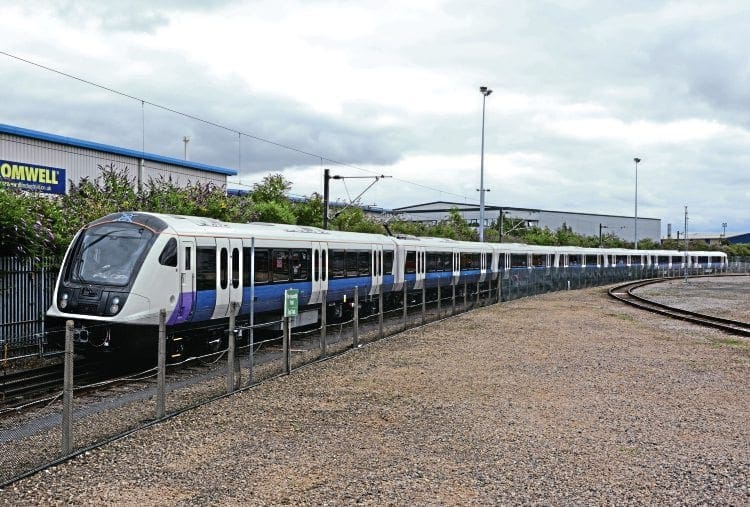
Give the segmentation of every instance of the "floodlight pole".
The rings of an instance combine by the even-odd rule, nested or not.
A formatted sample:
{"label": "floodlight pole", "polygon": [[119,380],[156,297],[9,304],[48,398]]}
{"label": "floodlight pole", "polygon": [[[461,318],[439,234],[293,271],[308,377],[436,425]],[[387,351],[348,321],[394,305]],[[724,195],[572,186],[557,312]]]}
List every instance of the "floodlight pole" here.
{"label": "floodlight pole", "polygon": [[485,111],[486,99],[492,92],[492,90],[485,86],[480,86],[480,92],[483,96],[482,121],[481,146],[480,171],[480,207],[479,230],[479,241],[484,242],[484,221],[485,205],[484,172],[484,151],[485,129]]}
{"label": "floodlight pole", "polygon": [[638,236],[637,232],[638,226],[637,228],[638,214],[637,196],[638,182],[638,163],[642,161],[639,157],[634,158],[635,164],[635,212],[634,235],[634,249],[638,250]]}

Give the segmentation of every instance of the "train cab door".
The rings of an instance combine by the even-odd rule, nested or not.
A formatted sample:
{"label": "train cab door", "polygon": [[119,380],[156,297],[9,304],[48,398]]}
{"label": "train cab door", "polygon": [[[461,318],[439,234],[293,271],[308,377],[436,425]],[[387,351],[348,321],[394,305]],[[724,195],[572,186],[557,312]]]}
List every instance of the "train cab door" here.
{"label": "train cab door", "polygon": [[311,296],[308,304],[319,304],[323,302],[323,291],[326,291],[328,287],[328,261],[327,263],[328,253],[326,243],[312,242],[312,249],[311,274]]}
{"label": "train cab door", "polygon": [[242,239],[229,239],[229,253],[228,257],[229,265],[229,303],[237,303],[237,309],[235,316],[239,314],[239,311],[242,304],[243,294],[242,279],[243,281],[243,270],[246,269],[243,263],[243,256]]}
{"label": "train cab door", "polygon": [[379,293],[381,289],[383,281],[383,245],[373,244],[371,248],[371,286],[369,294],[371,295],[375,295]]}
{"label": "train cab door", "polygon": [[214,310],[211,319],[217,319],[224,318],[229,315],[230,289],[231,285],[230,276],[230,240],[226,238],[216,238],[216,296]]}
{"label": "train cab door", "polygon": [[170,324],[179,324],[191,321],[196,308],[196,244],[194,238],[181,238],[178,257],[180,280],[179,297],[177,302],[176,313]]}

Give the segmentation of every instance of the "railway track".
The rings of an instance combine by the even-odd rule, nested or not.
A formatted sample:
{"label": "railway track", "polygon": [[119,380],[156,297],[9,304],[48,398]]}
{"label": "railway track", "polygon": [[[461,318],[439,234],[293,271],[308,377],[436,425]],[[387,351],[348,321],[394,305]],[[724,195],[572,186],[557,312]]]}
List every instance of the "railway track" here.
{"label": "railway track", "polygon": [[608,292],[611,297],[638,308],[669,317],[708,327],[719,329],[728,333],[744,336],[750,336],[750,323],[717,317],[678,308],[656,302],[635,294],[635,290],[644,286],[669,280],[664,278],[658,278],[626,283],[610,288]]}
{"label": "railway track", "polygon": [[[3,408],[46,401],[52,394],[63,391],[64,367],[62,363],[0,375],[0,415]],[[83,360],[76,360],[74,367],[75,375],[75,386],[80,386],[107,379],[111,374],[105,372],[104,363],[101,361]]]}

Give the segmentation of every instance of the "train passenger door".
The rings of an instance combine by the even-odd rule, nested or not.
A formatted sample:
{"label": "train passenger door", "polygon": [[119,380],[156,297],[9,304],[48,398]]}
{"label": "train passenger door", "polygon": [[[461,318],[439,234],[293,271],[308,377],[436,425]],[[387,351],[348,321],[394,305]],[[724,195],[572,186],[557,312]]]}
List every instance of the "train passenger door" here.
{"label": "train passenger door", "polygon": [[453,285],[459,284],[460,274],[460,254],[458,250],[454,249],[452,253],[453,260],[452,265]]}
{"label": "train passenger door", "polygon": [[418,290],[422,289],[426,275],[426,251],[424,247],[416,247],[416,279],[414,289]]}
{"label": "train passenger door", "polygon": [[216,238],[216,297],[214,311],[211,318],[216,319],[224,318],[228,316],[231,289],[230,272],[230,240],[227,238]]}
{"label": "train passenger door", "polygon": [[196,277],[195,273],[196,259],[196,247],[194,238],[184,238],[180,240],[178,260],[179,265],[180,281],[179,295],[176,308],[176,312],[170,320],[170,325],[180,324],[191,320],[195,311],[196,299]]}
{"label": "train passenger door", "polygon": [[327,290],[328,285],[327,268],[327,261],[328,255],[326,243],[313,242],[312,245],[312,263],[311,274],[312,286],[309,304],[319,304],[323,302],[322,291]]}
{"label": "train passenger door", "polygon": [[239,314],[240,308],[242,304],[243,296],[243,289],[242,285],[243,275],[243,270],[248,268],[244,267],[243,257],[242,240],[237,238],[229,240],[229,303],[237,303],[237,309],[235,316]]}
{"label": "train passenger door", "polygon": [[382,245],[374,244],[371,247],[371,286],[369,294],[374,295],[380,292],[383,280],[383,249]]}

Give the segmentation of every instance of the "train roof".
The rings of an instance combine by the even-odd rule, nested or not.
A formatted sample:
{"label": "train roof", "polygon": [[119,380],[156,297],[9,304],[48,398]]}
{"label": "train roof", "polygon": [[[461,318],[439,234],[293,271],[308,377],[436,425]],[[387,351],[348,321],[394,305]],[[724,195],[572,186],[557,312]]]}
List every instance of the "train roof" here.
{"label": "train roof", "polygon": [[[409,246],[419,246],[450,249],[455,248],[487,252],[492,251],[514,253],[566,253],[596,255],[664,255],[677,256],[685,253],[674,250],[636,250],[620,248],[596,248],[569,246],[532,245],[517,243],[483,243],[455,240],[448,238],[404,236],[388,236],[380,234],[333,231],[310,226],[256,222],[246,223],[231,223],[211,218],[171,214],[165,214],[142,212],[121,212],[109,215],[91,223],[96,224],[108,222],[129,222],[147,224],[156,221],[161,221],[165,227],[180,235],[195,236],[252,237],[267,239],[289,239],[315,241],[368,243],[388,243]],[[723,251],[689,251],[691,256],[728,257]]]}

